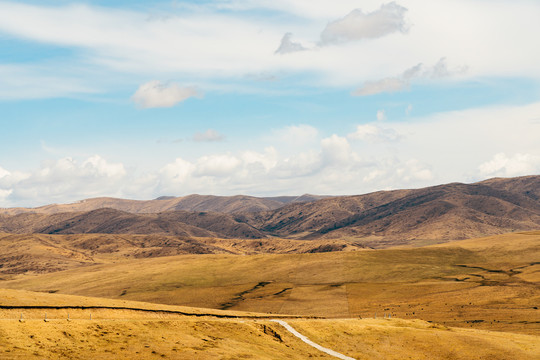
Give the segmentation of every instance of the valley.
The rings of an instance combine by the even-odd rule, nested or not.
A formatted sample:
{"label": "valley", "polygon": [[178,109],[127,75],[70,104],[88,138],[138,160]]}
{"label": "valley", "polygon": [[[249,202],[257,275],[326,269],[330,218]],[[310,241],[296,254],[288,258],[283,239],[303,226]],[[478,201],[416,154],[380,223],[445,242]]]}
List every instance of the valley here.
{"label": "valley", "polygon": [[488,180],[473,184],[448,184],[422,189],[385,191],[355,196],[295,196],[275,198],[192,196],[143,201],[103,198],[30,209],[3,209],[0,213],[0,358],[132,358],[212,359],[260,358],[273,359],[333,358],[300,340],[274,319],[281,319],[315,343],[355,359],[510,359],[536,359],[540,354],[540,234],[539,175],[520,178]]}

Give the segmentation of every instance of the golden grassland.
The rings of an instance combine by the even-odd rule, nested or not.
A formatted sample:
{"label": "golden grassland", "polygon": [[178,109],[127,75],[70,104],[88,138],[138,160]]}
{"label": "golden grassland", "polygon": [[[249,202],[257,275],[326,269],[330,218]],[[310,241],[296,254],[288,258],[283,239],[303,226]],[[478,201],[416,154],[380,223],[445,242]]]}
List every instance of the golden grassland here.
{"label": "golden grassland", "polygon": [[48,234],[12,234],[0,232],[0,280],[10,278],[15,274],[39,274],[66,270],[78,267],[99,264],[115,263],[137,259],[188,254],[220,254],[243,255],[291,253],[306,253],[326,251],[363,251],[365,247],[357,242],[341,239],[315,240],[311,241],[275,238],[255,239],[229,239],[194,237],[182,237],[157,234],[72,234],[68,235]]}
{"label": "golden grassland", "polygon": [[404,319],[421,319],[451,326],[516,332],[536,335],[540,333],[540,289],[539,285],[540,263],[540,232],[527,232],[460,241],[418,248],[397,248],[384,250],[311,254],[255,255],[246,256],[230,255],[187,255],[122,261],[83,267],[44,275],[20,275],[8,281],[0,281],[0,287],[64,294],[71,294],[174,305],[280,314],[311,315],[338,318],[363,318],[386,313]]}
{"label": "golden grassland", "polygon": [[[218,319],[209,317],[199,318],[184,317],[175,319],[138,318],[110,319],[76,319],[68,321],[64,319],[38,320],[0,320],[0,359],[50,359],[59,358],[82,359],[246,359],[331,359],[333,358],[305,344],[278,324],[263,319]],[[292,326],[315,342],[356,359],[523,359],[537,359],[540,355],[540,340],[538,336],[447,327],[418,320],[384,319],[312,320],[288,320]]]}
{"label": "golden grassland", "polygon": [[[5,309],[0,312],[0,359],[54,359],[58,358],[81,359],[306,359],[330,359],[333,358],[309,346],[295,337],[278,324],[261,314],[191,308],[55,294],[35,293],[17,290],[1,290],[1,303],[22,306],[107,306],[107,309],[47,309],[43,308],[25,309]],[[540,336],[449,327],[417,320],[379,318],[375,319],[335,319],[289,318],[287,322],[300,332],[321,345],[357,359],[537,359],[540,355]],[[130,306],[157,311],[126,310]],[[188,315],[169,312],[174,310],[180,311]],[[218,316],[231,316],[231,318],[218,318]],[[18,320],[23,312],[23,321]]]}
{"label": "golden grassland", "polygon": [[359,320],[353,319],[307,320],[298,319],[288,321],[295,329],[312,340],[336,351],[360,360],[385,359],[392,359],[396,360],[407,359],[532,359],[540,357],[540,344],[538,336],[447,327],[439,324],[434,324],[419,320],[385,319],[371,319]]}

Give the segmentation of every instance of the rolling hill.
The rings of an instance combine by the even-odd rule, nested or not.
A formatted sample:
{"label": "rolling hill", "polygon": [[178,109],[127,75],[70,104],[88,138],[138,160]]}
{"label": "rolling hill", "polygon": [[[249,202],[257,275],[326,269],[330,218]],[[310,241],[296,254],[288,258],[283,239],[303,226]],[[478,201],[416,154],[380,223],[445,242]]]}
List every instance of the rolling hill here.
{"label": "rolling hill", "polygon": [[540,191],[540,175],[521,178],[507,179],[493,179],[486,182],[471,184],[455,183],[413,190],[386,191],[363,195],[331,198],[305,204],[290,204],[273,211],[247,214],[237,217],[238,221],[243,221],[262,231],[277,236],[308,239],[325,238],[350,238],[361,239],[369,246],[382,247],[408,243],[418,239],[437,241],[443,241],[498,234],[513,231],[533,230],[540,228],[540,204],[535,194]]}
{"label": "rolling hill", "polygon": [[73,267],[67,270],[41,274],[3,275],[2,288],[141,301],[164,304],[267,313],[342,318],[372,317],[387,314],[403,319],[421,319],[449,326],[519,332],[538,335],[540,331],[540,314],[538,307],[540,300],[539,275],[540,231],[457,241],[425,247],[343,252],[293,254],[258,254],[243,256],[224,254],[183,255],[122,259],[121,254],[108,257],[107,253],[93,255],[102,263]]}
{"label": "rolling hill", "polygon": [[364,250],[363,246],[346,240],[323,240],[307,241],[288,239],[262,239],[252,240],[184,237],[153,234],[147,235],[117,234],[83,234],[61,235],[39,234],[0,234],[0,280],[16,274],[32,273],[36,274],[53,272],[85,266],[124,261],[131,259],[139,259],[187,254],[229,254],[240,255],[294,253],[312,253],[338,251],[355,251]]}
{"label": "rolling hill", "polygon": [[[127,211],[109,208],[103,208],[87,211],[54,213],[34,212],[0,215],[0,231],[8,233],[36,233],[59,234],[92,233],[123,234],[156,234],[180,236],[255,239],[277,237],[309,240],[318,239],[355,239],[372,248],[381,248],[399,245],[419,245],[517,231],[534,230],[540,228],[540,175],[508,179],[492,179],[472,184],[454,183],[412,190],[383,191],[362,195],[333,197],[304,202],[290,198],[276,198],[280,201],[249,197],[250,204],[272,201],[272,206],[282,204],[276,209],[255,212],[253,207],[246,208],[239,205],[247,197],[213,198],[207,203],[199,196],[149,201],[150,203],[175,201],[192,198],[191,209],[212,207],[223,212],[173,210],[169,207],[161,208],[171,210],[154,213],[145,213],[128,207]],[[129,200],[125,200],[126,204],[135,204]],[[315,200],[315,196],[303,200]],[[89,200],[94,208],[95,200]],[[106,202],[99,202],[103,205],[111,205]],[[244,213],[234,210],[245,209]]]}
{"label": "rolling hill", "polygon": [[24,213],[34,213],[51,214],[69,212],[85,212],[105,208],[109,208],[136,214],[153,213],[182,210],[197,212],[217,212],[224,213],[247,212],[255,212],[275,209],[289,203],[304,202],[310,202],[326,197],[307,194],[300,196],[258,197],[241,195],[231,196],[219,196],[194,194],[182,197],[163,196],[153,200],[133,200],[105,197],[87,199],[69,204],[54,204],[33,208],[14,208],[0,209],[0,214],[13,215]]}

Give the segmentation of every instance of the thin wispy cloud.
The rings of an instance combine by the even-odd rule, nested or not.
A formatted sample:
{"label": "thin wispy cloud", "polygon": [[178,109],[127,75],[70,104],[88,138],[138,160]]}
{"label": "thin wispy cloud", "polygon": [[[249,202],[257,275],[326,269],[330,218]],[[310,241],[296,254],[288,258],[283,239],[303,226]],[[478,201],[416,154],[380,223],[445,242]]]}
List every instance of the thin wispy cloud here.
{"label": "thin wispy cloud", "polygon": [[194,134],[193,139],[196,142],[217,142],[225,140],[225,136],[217,131],[213,129],[209,129],[204,132],[198,132]]}
{"label": "thin wispy cloud", "polygon": [[357,96],[362,96],[373,95],[385,92],[397,92],[409,89],[409,88],[414,81],[421,80],[430,80],[439,79],[451,76],[454,74],[462,74],[467,71],[467,68],[463,66],[450,69],[448,67],[446,58],[441,58],[433,67],[427,67],[420,63],[406,70],[400,76],[386,78],[379,80],[367,82],[357,89],[352,92],[352,95]]}

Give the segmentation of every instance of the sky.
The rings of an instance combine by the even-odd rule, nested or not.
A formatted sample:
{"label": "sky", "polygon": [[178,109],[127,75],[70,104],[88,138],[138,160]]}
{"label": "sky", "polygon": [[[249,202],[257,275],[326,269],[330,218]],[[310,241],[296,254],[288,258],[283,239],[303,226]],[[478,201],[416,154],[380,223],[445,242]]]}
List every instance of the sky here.
{"label": "sky", "polygon": [[489,178],[540,174],[540,1],[533,0],[401,0],[389,2],[370,0],[330,0],[104,1],[0,1],[0,207],[31,207],[104,196],[138,199],[197,194],[266,196],[311,194],[345,195],[392,189],[415,188],[453,182],[471,183]]}

